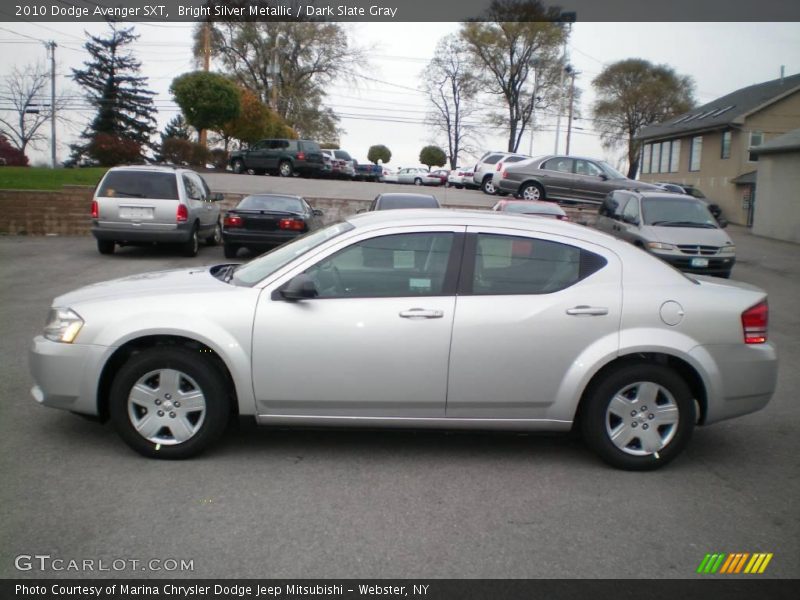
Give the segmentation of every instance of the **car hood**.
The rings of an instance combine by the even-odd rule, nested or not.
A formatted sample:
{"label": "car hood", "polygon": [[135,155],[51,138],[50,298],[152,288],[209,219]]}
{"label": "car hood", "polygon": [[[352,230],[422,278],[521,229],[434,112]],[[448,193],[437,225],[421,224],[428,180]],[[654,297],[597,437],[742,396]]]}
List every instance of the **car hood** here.
{"label": "car hood", "polygon": [[677,245],[696,245],[719,246],[732,245],[733,243],[728,235],[720,229],[701,228],[689,227],[675,227],[647,225],[642,227],[643,236],[648,240]]}
{"label": "car hood", "polygon": [[170,293],[192,293],[210,290],[218,290],[227,285],[211,274],[211,267],[194,267],[185,269],[150,272],[92,284],[67,293],[56,298],[53,302],[53,306],[62,307],[68,307],[89,302],[122,298],[142,297]]}

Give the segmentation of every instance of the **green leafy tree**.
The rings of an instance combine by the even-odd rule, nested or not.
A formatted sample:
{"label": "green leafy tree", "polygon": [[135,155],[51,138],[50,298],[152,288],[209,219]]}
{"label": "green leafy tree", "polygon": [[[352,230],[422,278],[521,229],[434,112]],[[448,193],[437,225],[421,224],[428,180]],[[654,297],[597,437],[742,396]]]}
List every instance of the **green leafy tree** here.
{"label": "green leafy tree", "polygon": [[[146,89],[147,78],[139,75],[141,64],[127,48],[139,37],[133,33],[133,28],[117,29],[116,25],[110,24],[111,31],[108,37],[91,36],[84,46],[92,59],[84,63],[84,69],[72,69],[72,79],[85,90],[89,103],[97,110],[96,115],[81,136],[85,143],[71,145],[73,162],[91,153],[93,149],[101,153],[104,161],[113,160],[113,156],[121,156],[128,162],[135,147],[139,147],[139,154],[136,160],[143,160],[142,152],[147,148],[153,148],[151,137],[156,131],[155,107],[153,101],[154,92]],[[109,146],[114,144],[117,139],[122,146],[117,153]],[[101,141],[95,141],[99,134],[103,134]],[[92,156],[99,161],[101,156]]]}
{"label": "green leafy tree", "polygon": [[225,123],[234,119],[240,114],[240,92],[235,83],[228,78],[217,73],[201,71],[196,71],[184,74],[174,79],[170,87],[170,91],[184,114],[187,122],[201,132],[207,129],[218,129]]}
{"label": "green leafy tree", "polygon": [[[339,139],[339,119],[332,110],[324,106],[328,88],[335,80],[350,79],[365,66],[365,57],[362,51],[350,44],[344,24],[320,21],[264,21],[249,22],[216,21],[210,25],[210,53],[228,74],[238,83],[254,92],[290,126],[303,137],[325,140]],[[203,56],[205,23],[200,23],[195,30],[195,57]],[[224,4],[230,7],[248,7],[251,0],[225,0]]]}
{"label": "green leafy tree", "polygon": [[384,145],[374,145],[369,148],[367,155],[368,160],[376,165],[380,160],[383,164],[387,164],[390,162],[392,154],[388,147]]}
{"label": "green leafy tree", "polygon": [[450,35],[439,41],[434,57],[422,73],[423,88],[432,107],[425,121],[440,135],[446,138],[450,167],[454,169],[458,166],[460,152],[468,150],[465,146],[476,134],[476,126],[469,124],[469,119],[479,110],[474,102],[480,87],[463,42],[456,36]]}
{"label": "green leafy tree", "polygon": [[677,74],[674,69],[666,65],[655,65],[644,59],[627,59],[609,65],[592,81],[597,97],[592,110],[597,129],[601,132],[602,143],[607,149],[626,145],[629,165],[627,176],[634,179],[638,171],[641,142],[635,138],[643,127],[663,121],[689,110],[694,106],[694,84],[691,77]]}
{"label": "green leafy tree", "polygon": [[296,138],[297,134],[275,113],[266,106],[256,94],[246,89],[240,89],[240,112],[236,118],[223,124],[219,131],[227,149],[229,139],[235,139],[247,145],[251,144],[261,139],[268,138]]}
{"label": "green leafy tree", "polygon": [[419,162],[429,167],[429,169],[433,166],[443,166],[447,161],[447,156],[443,149],[437,146],[431,145],[424,147],[421,151],[419,157]]}
{"label": "green leafy tree", "polygon": [[530,124],[535,108],[546,108],[563,94],[560,85],[563,65],[561,47],[569,32],[567,24],[557,22],[561,11],[556,7],[545,8],[538,0],[495,0],[487,11],[485,21],[468,22],[462,25],[460,35],[473,61],[475,72],[480,73],[482,88],[489,93],[501,97],[506,107],[505,112],[491,114],[493,123],[504,127],[508,132],[508,151],[516,152],[526,129]]}

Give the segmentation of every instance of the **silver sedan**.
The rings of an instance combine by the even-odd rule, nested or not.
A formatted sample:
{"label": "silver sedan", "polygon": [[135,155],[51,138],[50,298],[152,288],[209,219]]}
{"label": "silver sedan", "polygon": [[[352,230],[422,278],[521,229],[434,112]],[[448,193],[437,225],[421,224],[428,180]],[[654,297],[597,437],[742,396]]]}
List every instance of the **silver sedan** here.
{"label": "silver sedan", "polygon": [[140,275],[88,286],[55,299],[43,333],[34,340],[29,354],[37,403],[110,419],[124,440],[139,453],[157,458],[184,458],[198,454],[218,439],[233,414],[274,425],[566,431],[578,426],[590,446],[609,464],[630,470],[654,469],[671,461],[685,447],[696,424],[707,425],[764,408],[775,390],[778,357],[767,335],[768,306],[765,292],[742,283],[687,277],[644,251],[596,231],[566,222],[503,214],[433,210],[368,212],[297,239],[244,265],[225,264]]}

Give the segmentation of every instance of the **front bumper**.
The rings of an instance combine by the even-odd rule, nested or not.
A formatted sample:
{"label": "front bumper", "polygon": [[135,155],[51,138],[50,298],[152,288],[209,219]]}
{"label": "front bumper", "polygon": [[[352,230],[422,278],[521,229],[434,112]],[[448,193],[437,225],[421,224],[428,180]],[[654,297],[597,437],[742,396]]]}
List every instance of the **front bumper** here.
{"label": "front bumper", "polygon": [[778,357],[775,347],[771,343],[747,345],[743,344],[709,345],[696,347],[690,353],[693,359],[709,367],[706,372],[710,380],[707,384],[708,397],[704,425],[754,412],[761,409],[768,403],[774,392],[777,384]]}
{"label": "front bumper", "polygon": [[[725,277],[729,276],[735,264],[736,260],[735,256],[714,257],[696,256],[698,257],[682,254],[664,254],[656,252],[652,252],[652,254],[683,272],[704,275],[721,276]],[[707,266],[695,266],[691,263],[695,259],[707,260]]]}
{"label": "front bumper", "polygon": [[101,368],[107,354],[114,349],[103,346],[74,344],[54,342],[38,335],[33,341],[29,351],[29,366],[34,382],[31,392],[34,399],[41,405],[92,415],[98,415],[97,390]]}

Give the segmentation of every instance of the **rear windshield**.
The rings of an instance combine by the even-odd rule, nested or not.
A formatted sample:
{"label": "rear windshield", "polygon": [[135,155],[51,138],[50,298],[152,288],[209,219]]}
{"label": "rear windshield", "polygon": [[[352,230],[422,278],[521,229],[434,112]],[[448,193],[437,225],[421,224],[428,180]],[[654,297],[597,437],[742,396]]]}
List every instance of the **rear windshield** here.
{"label": "rear windshield", "polygon": [[301,151],[312,153],[321,153],[320,146],[316,142],[302,141],[298,143]]}
{"label": "rear windshield", "polygon": [[303,212],[303,206],[301,202],[298,198],[286,197],[254,196],[250,196],[243,199],[240,203],[237,208],[253,210],[262,210],[284,212],[292,212],[299,213]]}
{"label": "rear windshield", "polygon": [[401,196],[402,197],[382,197],[379,202],[379,209],[384,210],[414,208],[439,208],[439,203],[435,197],[420,197],[422,198]]}
{"label": "rear windshield", "polygon": [[107,174],[102,183],[97,195],[103,197],[136,198],[174,200],[178,199],[177,179],[175,173],[167,173],[147,171],[112,171]]}
{"label": "rear windshield", "polygon": [[349,154],[348,152],[341,150],[335,150],[334,153],[336,157],[336,158],[346,160],[352,160],[352,158]]}

